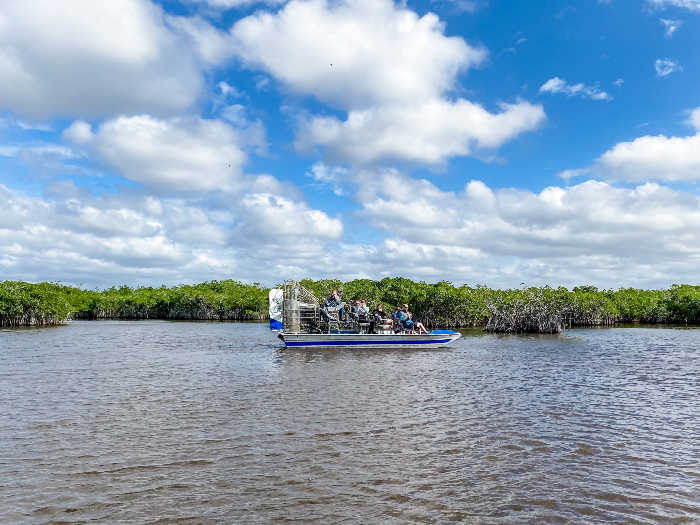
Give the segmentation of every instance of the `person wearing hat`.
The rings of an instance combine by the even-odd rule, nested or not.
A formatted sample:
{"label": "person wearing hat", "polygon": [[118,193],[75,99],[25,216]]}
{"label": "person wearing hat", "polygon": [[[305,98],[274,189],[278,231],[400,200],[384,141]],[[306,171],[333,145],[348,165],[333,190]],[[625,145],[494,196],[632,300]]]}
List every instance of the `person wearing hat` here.
{"label": "person wearing hat", "polygon": [[408,308],[408,304],[403,304],[397,311],[394,315],[400,326],[406,330],[411,331],[416,330],[419,334],[423,333],[427,333],[427,331],[422,323],[418,322],[414,322],[412,318],[412,314]]}

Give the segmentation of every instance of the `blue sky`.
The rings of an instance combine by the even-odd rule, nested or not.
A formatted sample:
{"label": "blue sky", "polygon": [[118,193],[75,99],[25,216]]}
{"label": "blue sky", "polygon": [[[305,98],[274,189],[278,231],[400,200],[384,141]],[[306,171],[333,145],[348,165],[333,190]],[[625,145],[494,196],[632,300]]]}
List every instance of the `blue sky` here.
{"label": "blue sky", "polygon": [[228,278],[272,284],[288,278],[405,277],[501,287],[528,284],[664,287],[676,282],[697,283],[700,258],[700,44],[700,0],[669,0],[500,2],[493,0],[375,1],[117,0],[104,5],[85,0],[4,3],[0,15],[0,279],[49,280],[89,286],[174,284]]}

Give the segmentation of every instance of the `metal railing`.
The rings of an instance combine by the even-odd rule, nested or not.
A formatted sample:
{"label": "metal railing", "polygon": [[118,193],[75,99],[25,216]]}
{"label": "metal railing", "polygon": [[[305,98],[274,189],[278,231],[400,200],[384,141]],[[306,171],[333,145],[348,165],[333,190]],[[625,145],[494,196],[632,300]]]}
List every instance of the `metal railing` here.
{"label": "metal railing", "polygon": [[308,290],[295,281],[288,281],[283,287],[284,294],[283,309],[284,329],[286,332],[299,333],[306,333],[319,332],[321,325],[321,308],[318,300],[313,293]]}

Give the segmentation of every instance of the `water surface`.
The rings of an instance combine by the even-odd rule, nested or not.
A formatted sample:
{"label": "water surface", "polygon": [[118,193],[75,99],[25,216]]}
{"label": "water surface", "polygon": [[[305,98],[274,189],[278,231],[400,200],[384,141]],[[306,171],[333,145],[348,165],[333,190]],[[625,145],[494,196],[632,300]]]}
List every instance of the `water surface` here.
{"label": "water surface", "polygon": [[222,323],[84,321],[57,328],[0,331],[0,523],[95,522],[182,523],[700,523],[700,330],[627,328],[596,330],[570,330],[558,337],[499,337],[470,333],[446,350],[283,350],[264,324]]}

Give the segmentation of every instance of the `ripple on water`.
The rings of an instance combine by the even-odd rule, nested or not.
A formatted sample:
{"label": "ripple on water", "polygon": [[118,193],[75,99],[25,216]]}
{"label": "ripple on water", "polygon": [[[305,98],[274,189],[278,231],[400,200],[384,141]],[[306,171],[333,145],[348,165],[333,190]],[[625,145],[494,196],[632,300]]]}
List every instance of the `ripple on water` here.
{"label": "ripple on water", "polygon": [[573,330],[558,338],[467,336],[447,351],[281,351],[263,325],[242,323],[178,323],[78,322],[56,329],[0,331],[0,400],[0,523],[80,522],[205,523],[335,523],[700,523],[700,441],[698,395],[700,364],[700,330],[631,329]]}

